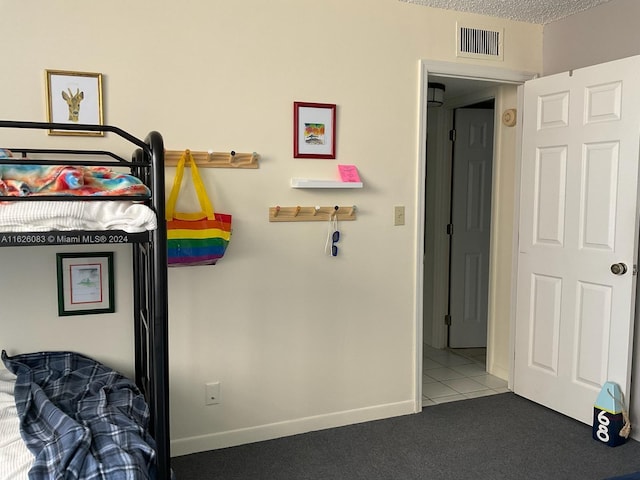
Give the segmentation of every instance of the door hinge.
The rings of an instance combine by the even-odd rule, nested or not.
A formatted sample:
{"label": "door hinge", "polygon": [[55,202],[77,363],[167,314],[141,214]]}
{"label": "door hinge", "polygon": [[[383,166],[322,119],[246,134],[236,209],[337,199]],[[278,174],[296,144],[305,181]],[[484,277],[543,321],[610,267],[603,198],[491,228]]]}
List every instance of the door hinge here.
{"label": "door hinge", "polygon": [[444,321],[445,325],[450,326],[451,326],[451,317],[448,313],[446,316],[445,314]]}
{"label": "door hinge", "polygon": [[453,224],[447,224],[446,231],[447,235],[452,235],[453,233]]}
{"label": "door hinge", "polygon": [[449,131],[449,137],[450,141],[451,141],[455,142],[456,138],[456,131],[457,130],[453,129]]}
{"label": "door hinge", "polygon": [[638,271],[636,263],[635,265],[634,263],[632,271],[632,275],[637,275]]}

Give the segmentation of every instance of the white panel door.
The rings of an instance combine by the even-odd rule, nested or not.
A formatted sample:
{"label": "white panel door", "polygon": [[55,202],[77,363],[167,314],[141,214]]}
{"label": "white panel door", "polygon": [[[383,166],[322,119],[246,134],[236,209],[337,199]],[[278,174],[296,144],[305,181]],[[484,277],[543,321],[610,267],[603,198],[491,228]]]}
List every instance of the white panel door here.
{"label": "white panel door", "polygon": [[[602,385],[606,380],[618,383],[626,396],[629,392],[632,350],[638,230],[638,178],[640,109],[640,56],[533,80],[525,83],[516,320],[514,387],[516,393],[588,424],[592,424],[593,404]],[[611,266],[624,263],[628,271],[614,275]]]}
{"label": "white panel door", "polygon": [[457,108],[455,112],[454,126],[456,135],[453,151],[452,224],[450,278],[450,307],[449,348],[486,347],[487,329],[489,264],[491,219],[491,194],[494,132],[494,109]]}

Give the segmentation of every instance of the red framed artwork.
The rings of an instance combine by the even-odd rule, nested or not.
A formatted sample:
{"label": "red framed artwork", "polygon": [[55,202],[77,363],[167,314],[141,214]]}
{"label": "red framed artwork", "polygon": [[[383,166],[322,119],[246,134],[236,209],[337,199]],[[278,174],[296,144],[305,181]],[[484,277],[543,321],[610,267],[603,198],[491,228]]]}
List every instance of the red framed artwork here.
{"label": "red framed artwork", "polygon": [[294,102],[294,158],[336,159],[336,104]]}

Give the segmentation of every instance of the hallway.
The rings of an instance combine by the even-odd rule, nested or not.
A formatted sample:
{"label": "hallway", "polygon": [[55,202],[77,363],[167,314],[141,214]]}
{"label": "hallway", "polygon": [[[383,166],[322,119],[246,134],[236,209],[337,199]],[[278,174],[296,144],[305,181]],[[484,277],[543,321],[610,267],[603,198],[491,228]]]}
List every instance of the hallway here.
{"label": "hallway", "polygon": [[507,381],[486,373],[486,348],[458,349],[436,349],[427,345],[423,345],[423,368],[422,403],[423,407],[448,402],[508,392]]}

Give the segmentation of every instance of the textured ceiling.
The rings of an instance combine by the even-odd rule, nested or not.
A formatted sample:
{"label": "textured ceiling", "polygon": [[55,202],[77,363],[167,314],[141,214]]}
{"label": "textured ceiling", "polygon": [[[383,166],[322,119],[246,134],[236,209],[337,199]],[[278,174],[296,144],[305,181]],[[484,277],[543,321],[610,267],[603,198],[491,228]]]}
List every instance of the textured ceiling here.
{"label": "textured ceiling", "polygon": [[585,10],[606,2],[610,0],[399,0],[411,3],[432,7],[479,14],[536,24],[546,24]]}

